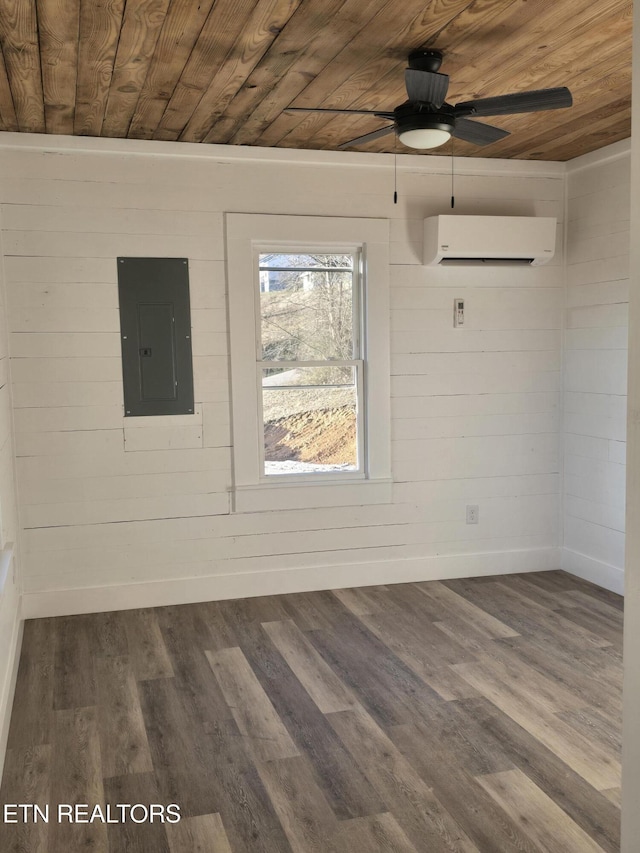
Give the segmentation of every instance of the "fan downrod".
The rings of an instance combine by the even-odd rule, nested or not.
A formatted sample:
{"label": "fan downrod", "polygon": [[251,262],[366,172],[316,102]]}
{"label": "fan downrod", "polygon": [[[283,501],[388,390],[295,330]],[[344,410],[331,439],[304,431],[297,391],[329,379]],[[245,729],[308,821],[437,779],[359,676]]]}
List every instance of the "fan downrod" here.
{"label": "fan downrod", "polygon": [[408,58],[409,68],[422,71],[433,72],[438,72],[443,60],[443,55],[442,51],[434,49],[419,49],[411,52]]}

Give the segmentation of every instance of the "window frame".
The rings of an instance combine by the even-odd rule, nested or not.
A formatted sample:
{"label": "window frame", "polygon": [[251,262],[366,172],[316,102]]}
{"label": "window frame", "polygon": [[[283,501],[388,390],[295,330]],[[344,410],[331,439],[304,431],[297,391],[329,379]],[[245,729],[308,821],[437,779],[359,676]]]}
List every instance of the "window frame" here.
{"label": "window frame", "polygon": [[[391,502],[389,307],[389,221],[384,219],[228,213],[225,217],[227,257],[228,306],[229,312],[233,474],[232,509],[239,512]],[[360,357],[363,363],[362,383],[364,446],[363,470],[355,472],[319,472],[310,474],[266,475],[262,466],[262,391],[256,361],[261,361],[260,290],[257,254],[265,252],[265,247],[283,249],[291,252],[346,253],[356,250],[360,253]]]}

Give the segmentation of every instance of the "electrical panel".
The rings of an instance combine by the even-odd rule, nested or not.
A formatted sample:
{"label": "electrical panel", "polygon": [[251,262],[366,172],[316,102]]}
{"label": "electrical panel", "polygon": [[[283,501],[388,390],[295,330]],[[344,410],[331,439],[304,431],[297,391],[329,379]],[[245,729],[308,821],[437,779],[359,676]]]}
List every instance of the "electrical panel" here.
{"label": "electrical panel", "polygon": [[117,258],[125,416],[193,414],[194,404],[188,260],[181,258],[121,258]]}

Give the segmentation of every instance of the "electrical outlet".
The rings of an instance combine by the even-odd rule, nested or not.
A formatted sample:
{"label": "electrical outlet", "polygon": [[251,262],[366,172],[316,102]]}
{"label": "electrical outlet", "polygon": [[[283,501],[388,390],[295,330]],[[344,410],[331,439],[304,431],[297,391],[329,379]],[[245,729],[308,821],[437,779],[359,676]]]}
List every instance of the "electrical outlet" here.
{"label": "electrical outlet", "polygon": [[466,524],[479,524],[479,505],[466,505]]}

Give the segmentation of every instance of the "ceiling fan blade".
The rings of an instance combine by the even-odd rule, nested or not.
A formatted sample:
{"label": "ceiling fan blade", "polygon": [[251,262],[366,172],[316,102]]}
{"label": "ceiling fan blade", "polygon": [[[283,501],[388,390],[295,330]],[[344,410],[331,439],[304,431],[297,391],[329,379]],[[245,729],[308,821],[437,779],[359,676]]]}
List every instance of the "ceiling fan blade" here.
{"label": "ceiling fan blade", "polygon": [[333,113],[372,115],[383,118],[394,119],[394,111],[381,111],[358,109],[343,109],[321,108],[313,108],[287,107],[282,111],[287,112],[297,111],[304,112]]}
{"label": "ceiling fan blade", "polygon": [[449,82],[449,75],[409,68],[405,72],[405,83],[409,100],[427,103],[439,108],[444,102],[447,93]]}
{"label": "ceiling fan blade", "polygon": [[569,89],[565,87],[559,87],[511,94],[465,102],[455,105],[455,116],[479,116],[502,115],[540,111],[570,107],[573,102]]}
{"label": "ceiling fan blade", "polygon": [[385,127],[353,139],[338,146],[339,151],[340,150],[356,145],[375,140],[395,130],[395,125],[390,125]]}
{"label": "ceiling fan blade", "polygon": [[510,134],[510,132],[493,126],[463,118],[456,118],[455,129],[453,133],[453,137],[478,145],[487,145],[504,138]]}

